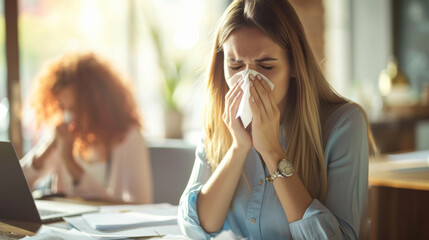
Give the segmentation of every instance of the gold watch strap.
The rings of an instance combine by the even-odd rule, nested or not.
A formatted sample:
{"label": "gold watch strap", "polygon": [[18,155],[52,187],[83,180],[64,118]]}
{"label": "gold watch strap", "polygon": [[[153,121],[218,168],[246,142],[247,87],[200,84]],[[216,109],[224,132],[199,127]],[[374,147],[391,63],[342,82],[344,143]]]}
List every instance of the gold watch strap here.
{"label": "gold watch strap", "polygon": [[267,177],[266,175],[266,180],[271,183],[274,181],[274,177],[273,179],[272,175],[268,175]]}
{"label": "gold watch strap", "polygon": [[266,176],[266,180],[271,183],[275,180],[273,179],[279,178],[277,177],[282,177],[283,179],[283,177],[278,171],[277,169],[273,174]]}

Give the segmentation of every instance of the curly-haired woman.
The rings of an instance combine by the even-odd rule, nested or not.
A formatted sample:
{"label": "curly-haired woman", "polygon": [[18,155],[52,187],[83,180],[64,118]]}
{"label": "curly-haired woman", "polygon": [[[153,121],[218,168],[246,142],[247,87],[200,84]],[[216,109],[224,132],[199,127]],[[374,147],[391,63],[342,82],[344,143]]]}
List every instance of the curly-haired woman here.
{"label": "curly-haired woman", "polygon": [[47,133],[41,139],[24,157],[21,162],[24,172],[31,187],[35,187],[49,175],[51,179],[50,189],[52,193],[58,193],[90,199],[121,202],[151,203],[152,199],[152,185],[150,161],[144,137],[141,132],[142,124],[138,114],[136,103],[130,90],[117,73],[112,70],[108,63],[91,53],[84,54],[69,54],[50,64],[37,80],[32,103],[35,112],[38,125],[52,130],[51,134]]}

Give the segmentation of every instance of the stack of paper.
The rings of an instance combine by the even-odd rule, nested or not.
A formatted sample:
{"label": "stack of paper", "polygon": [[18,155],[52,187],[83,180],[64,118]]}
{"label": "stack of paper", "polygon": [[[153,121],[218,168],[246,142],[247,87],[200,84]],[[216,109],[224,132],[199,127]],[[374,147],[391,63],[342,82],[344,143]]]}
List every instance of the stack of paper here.
{"label": "stack of paper", "polygon": [[97,240],[97,238],[91,237],[75,229],[69,230],[43,225],[42,230],[38,231],[37,235],[31,237],[29,236],[25,237],[20,240]]}
{"label": "stack of paper", "polygon": [[110,206],[100,207],[100,213],[85,214],[77,217],[68,217],[64,219],[68,224],[89,236],[99,239],[117,239],[139,237],[148,237],[168,235],[180,235],[180,230],[177,224],[177,206],[173,206],[169,204],[154,204],[150,205],[132,205]]}
{"label": "stack of paper", "polygon": [[420,162],[427,163],[429,159],[429,151],[417,151],[415,152],[410,152],[398,154],[391,154],[387,155],[387,159],[391,161],[406,161],[410,162],[411,161],[416,162]]}
{"label": "stack of paper", "polygon": [[429,171],[429,151],[418,151],[416,152],[412,152],[397,154],[387,155],[387,159],[390,164],[389,165],[394,167],[392,170],[396,172],[424,172]]}
{"label": "stack of paper", "polygon": [[119,212],[115,213],[98,213],[84,214],[82,217],[83,219],[88,225],[97,230],[115,230],[128,228],[143,227],[154,226],[169,225],[173,225],[177,224],[177,219],[175,215],[171,216],[162,216],[158,215],[135,212]]}

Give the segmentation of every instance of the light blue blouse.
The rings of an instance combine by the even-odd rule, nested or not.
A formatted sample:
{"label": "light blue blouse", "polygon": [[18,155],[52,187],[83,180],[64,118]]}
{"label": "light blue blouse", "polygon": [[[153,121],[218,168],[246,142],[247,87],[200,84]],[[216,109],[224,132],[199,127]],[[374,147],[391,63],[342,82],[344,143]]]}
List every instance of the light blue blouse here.
{"label": "light blue blouse", "polygon": [[[328,181],[327,197],[324,202],[314,199],[306,210],[302,219],[293,223],[289,223],[272,184],[266,181],[264,177],[270,173],[262,166],[260,157],[253,148],[248,155],[243,169],[251,188],[249,188],[242,177],[239,182],[233,200],[233,204],[228,213],[223,227],[218,233],[206,233],[200,225],[196,205],[199,192],[211,175],[212,171],[206,160],[203,142],[197,147],[195,162],[189,182],[181,198],[179,205],[178,222],[183,233],[193,239],[209,239],[224,230],[232,230],[235,235],[251,239],[358,239],[360,219],[364,210],[365,203],[368,186],[368,152],[367,125],[363,114],[355,105],[347,104],[333,112],[324,125],[325,156]],[[282,147],[286,148],[286,142],[282,142]]]}

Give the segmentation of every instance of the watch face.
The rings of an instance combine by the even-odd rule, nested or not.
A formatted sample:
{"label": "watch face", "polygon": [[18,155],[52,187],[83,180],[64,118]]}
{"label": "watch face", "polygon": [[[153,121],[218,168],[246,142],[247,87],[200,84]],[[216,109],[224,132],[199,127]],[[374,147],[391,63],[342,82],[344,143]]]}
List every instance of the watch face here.
{"label": "watch face", "polygon": [[280,173],[285,176],[288,177],[292,176],[293,172],[294,172],[294,168],[292,163],[289,160],[283,159],[279,162],[278,166]]}

